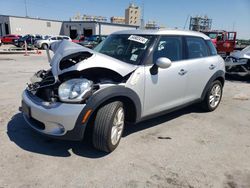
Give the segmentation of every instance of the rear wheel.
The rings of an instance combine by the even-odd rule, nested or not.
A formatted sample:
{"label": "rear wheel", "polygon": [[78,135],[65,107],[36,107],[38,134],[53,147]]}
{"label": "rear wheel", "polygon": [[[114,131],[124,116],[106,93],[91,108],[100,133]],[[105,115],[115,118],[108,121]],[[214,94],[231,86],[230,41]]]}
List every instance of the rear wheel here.
{"label": "rear wheel", "polygon": [[222,85],[220,81],[219,80],[215,80],[217,81],[214,81],[208,90],[205,97],[203,103],[202,101],[202,106],[204,110],[210,112],[208,111],[213,111],[218,107],[222,97]]}
{"label": "rear wheel", "polygon": [[92,141],[95,148],[104,151],[108,152],[112,152],[118,145],[120,141],[123,132],[124,126],[125,112],[123,107],[123,103],[119,101],[115,101],[107,104],[101,107],[98,111],[95,118],[93,132],[93,136]]}

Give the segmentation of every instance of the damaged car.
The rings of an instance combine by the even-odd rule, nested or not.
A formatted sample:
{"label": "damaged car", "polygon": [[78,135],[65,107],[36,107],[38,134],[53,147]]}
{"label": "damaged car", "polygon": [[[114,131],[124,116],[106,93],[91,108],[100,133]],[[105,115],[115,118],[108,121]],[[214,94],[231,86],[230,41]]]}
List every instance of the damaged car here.
{"label": "damaged car", "polygon": [[201,33],[196,32],[173,30],[131,30],[117,32],[111,35],[93,50],[81,46],[65,40],[55,43],[51,46],[54,56],[49,61],[51,69],[38,71],[31,79],[22,96],[22,111],[25,120],[33,129],[42,134],[51,137],[72,140],[82,140],[87,129],[92,138],[93,146],[97,149],[111,153],[119,144],[126,122],[135,123],[170,112],[194,103],[198,103],[207,111],[212,111],[216,109],[221,101],[225,72],[224,61],[217,53],[209,37]]}

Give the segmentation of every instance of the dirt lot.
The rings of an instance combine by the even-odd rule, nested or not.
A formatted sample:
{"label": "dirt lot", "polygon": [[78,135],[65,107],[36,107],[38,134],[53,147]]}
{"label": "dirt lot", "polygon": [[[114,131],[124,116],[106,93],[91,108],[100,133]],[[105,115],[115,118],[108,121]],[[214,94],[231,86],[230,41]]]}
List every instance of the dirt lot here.
{"label": "dirt lot", "polygon": [[235,81],[227,81],[224,90],[224,94],[221,105],[214,113],[203,113],[194,106],[135,125],[126,126],[125,134],[119,146],[113,153],[107,155],[97,151],[84,142],[73,142],[52,140],[41,136],[34,132],[27,126],[18,110],[20,104],[22,91],[34,72],[40,69],[49,68],[44,51],[42,55],[33,55],[29,56],[0,54],[0,131],[0,188],[11,187],[108,187],[226,187],[250,187],[250,83]]}

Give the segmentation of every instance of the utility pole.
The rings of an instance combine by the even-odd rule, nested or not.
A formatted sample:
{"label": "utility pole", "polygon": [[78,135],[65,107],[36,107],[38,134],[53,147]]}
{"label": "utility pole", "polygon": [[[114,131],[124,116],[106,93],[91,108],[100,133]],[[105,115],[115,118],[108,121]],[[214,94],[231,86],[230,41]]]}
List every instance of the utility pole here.
{"label": "utility pole", "polygon": [[185,30],[186,28],[187,23],[190,16],[191,15],[188,15],[185,22],[183,29]]}
{"label": "utility pole", "polygon": [[143,0],[142,4],[141,13],[141,24],[140,29],[144,29],[145,25],[144,24],[144,0]]}
{"label": "utility pole", "polygon": [[26,17],[28,17],[28,15],[27,4],[26,0],[24,0],[25,6]]}
{"label": "utility pole", "polygon": [[233,29],[232,27],[233,30],[231,31],[235,31],[235,22],[233,22]]}

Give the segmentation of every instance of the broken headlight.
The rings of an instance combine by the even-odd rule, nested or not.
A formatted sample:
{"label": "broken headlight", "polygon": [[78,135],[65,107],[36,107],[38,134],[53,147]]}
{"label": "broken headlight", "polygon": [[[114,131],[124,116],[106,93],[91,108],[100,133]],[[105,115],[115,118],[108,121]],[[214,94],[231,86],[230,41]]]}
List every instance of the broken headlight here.
{"label": "broken headlight", "polygon": [[65,82],[60,85],[58,91],[59,97],[61,101],[68,102],[80,102],[86,99],[91,93],[93,85],[93,82],[87,79],[83,79],[85,78],[81,79],[72,79]]}

